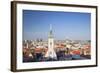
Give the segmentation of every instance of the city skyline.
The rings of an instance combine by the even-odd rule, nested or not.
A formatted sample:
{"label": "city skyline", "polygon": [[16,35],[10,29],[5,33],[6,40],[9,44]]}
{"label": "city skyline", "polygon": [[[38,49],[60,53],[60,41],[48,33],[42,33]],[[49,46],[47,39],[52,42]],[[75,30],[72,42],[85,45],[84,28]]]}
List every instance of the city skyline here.
{"label": "city skyline", "polygon": [[50,29],[50,24],[52,24],[53,33],[54,35],[54,39],[59,40],[69,39],[78,40],[90,40],[91,32],[90,33],[91,29],[90,30],[91,25],[90,27],[91,21],[91,15],[90,13],[86,13],[72,12],[64,12],[48,11],[43,11],[27,10],[23,10],[23,39],[26,40],[32,40],[36,39],[41,38],[45,40],[49,39],[48,38],[48,34]]}

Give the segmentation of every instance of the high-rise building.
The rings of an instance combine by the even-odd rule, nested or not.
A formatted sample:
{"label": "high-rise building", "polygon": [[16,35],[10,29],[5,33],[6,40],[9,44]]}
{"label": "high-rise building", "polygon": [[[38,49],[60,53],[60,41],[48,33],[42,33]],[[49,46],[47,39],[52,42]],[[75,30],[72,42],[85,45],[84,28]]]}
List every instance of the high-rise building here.
{"label": "high-rise building", "polygon": [[48,37],[48,50],[45,56],[45,57],[53,59],[57,59],[56,53],[54,49],[54,39],[52,29],[52,25],[50,25],[50,29]]}

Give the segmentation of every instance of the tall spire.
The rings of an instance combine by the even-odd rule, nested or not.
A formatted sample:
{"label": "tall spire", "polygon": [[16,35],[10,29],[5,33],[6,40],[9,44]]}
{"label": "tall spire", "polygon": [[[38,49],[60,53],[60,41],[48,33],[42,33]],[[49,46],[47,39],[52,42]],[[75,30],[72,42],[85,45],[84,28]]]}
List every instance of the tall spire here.
{"label": "tall spire", "polygon": [[49,37],[52,38],[53,37],[52,28],[52,24],[50,24],[50,26]]}
{"label": "tall spire", "polygon": [[54,40],[52,32],[52,25],[50,23],[50,26],[48,38],[48,50],[45,56],[46,57],[49,59],[55,60],[54,59],[56,60],[57,58],[56,53],[54,49]]}
{"label": "tall spire", "polygon": [[52,24],[50,24],[50,32],[52,29]]}

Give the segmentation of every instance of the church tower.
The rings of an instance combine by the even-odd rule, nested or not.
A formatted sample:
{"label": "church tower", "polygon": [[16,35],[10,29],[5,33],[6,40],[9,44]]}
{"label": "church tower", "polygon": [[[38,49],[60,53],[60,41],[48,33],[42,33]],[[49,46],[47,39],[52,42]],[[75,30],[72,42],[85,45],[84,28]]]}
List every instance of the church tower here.
{"label": "church tower", "polygon": [[54,41],[52,29],[52,25],[50,25],[50,30],[48,36],[48,50],[45,56],[45,57],[53,59],[57,59],[56,52],[54,50]]}

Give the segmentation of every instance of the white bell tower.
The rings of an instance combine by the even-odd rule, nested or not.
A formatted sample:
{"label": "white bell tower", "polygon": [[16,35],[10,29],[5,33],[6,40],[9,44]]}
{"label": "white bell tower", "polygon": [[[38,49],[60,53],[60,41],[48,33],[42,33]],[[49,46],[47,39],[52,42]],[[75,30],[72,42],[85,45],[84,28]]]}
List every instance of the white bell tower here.
{"label": "white bell tower", "polygon": [[52,25],[50,25],[50,29],[48,37],[48,50],[45,56],[46,57],[48,58],[57,59],[56,52],[55,54],[54,47],[54,40],[52,30]]}

